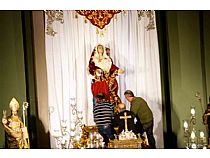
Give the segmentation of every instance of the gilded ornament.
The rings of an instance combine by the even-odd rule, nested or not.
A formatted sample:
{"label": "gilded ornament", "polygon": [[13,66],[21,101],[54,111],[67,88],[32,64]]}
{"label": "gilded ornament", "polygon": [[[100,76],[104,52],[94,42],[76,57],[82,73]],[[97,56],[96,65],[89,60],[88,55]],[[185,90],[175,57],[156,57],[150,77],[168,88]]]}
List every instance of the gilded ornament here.
{"label": "gilded ornament", "polygon": [[57,21],[61,23],[62,24],[64,23],[64,19],[63,12],[62,10],[47,10],[48,11],[45,11],[46,16],[47,14],[47,23],[46,30],[46,34],[52,36],[56,36],[54,35],[58,33],[55,31],[54,32],[53,25],[54,21]]}
{"label": "gilded ornament", "polygon": [[146,29],[147,31],[155,29],[155,13],[152,9],[151,11],[147,10],[139,10],[137,11],[138,15],[138,20],[140,21],[142,17],[146,18],[145,17],[149,19],[149,22],[147,26],[146,25]]}
{"label": "gilded ornament", "polygon": [[119,10],[77,10],[79,11],[75,11],[79,14],[86,17],[92,24],[101,29],[102,29],[107,25],[109,24],[111,20],[114,16],[116,14],[122,12]]}

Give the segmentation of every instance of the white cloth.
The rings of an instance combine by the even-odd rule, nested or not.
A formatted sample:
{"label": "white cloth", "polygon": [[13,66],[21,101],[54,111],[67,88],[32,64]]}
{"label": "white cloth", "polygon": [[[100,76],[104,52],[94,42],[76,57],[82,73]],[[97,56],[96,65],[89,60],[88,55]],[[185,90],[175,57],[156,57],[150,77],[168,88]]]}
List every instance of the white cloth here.
{"label": "white cloth", "polygon": [[[158,149],[163,147],[162,107],[161,91],[160,70],[159,54],[158,45],[157,30],[146,31],[146,27],[148,23],[148,19],[143,17],[141,21],[138,21],[137,11],[127,11],[126,16],[121,13],[117,14],[117,19],[112,19],[104,32],[104,36],[100,36],[100,34],[96,34],[96,27],[89,23],[84,23],[84,17],[80,16],[80,14],[76,20],[74,11],[64,11],[64,25],[57,22],[53,23],[53,29],[59,33],[52,37],[46,34],[46,56],[47,66],[49,106],[52,112],[49,117],[50,121],[50,130],[51,136],[53,135],[55,130],[60,131],[60,120],[67,120],[67,127],[69,130],[70,123],[73,119],[70,106],[70,98],[76,98],[77,108],[83,111],[83,122],[88,125],[94,125],[93,118],[93,105],[91,89],[91,79],[87,69],[89,60],[93,49],[99,43],[105,45],[109,45],[111,52],[111,56],[115,65],[126,71],[124,74],[118,77],[119,91],[119,95],[129,110],[130,106],[124,97],[124,91],[128,89],[132,90],[136,96],[141,96],[147,101],[154,114],[154,132]],[[51,147],[54,148],[56,144],[52,136],[51,139]]]}

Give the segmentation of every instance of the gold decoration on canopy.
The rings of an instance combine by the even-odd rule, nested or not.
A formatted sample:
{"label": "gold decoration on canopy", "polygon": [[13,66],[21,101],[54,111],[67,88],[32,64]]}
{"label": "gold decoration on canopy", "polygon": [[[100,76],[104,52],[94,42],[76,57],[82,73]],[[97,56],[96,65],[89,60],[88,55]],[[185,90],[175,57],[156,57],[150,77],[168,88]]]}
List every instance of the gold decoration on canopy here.
{"label": "gold decoration on canopy", "polygon": [[153,10],[137,10],[138,14],[138,20],[140,21],[142,17],[146,17],[149,18],[149,23],[146,28],[147,30],[148,31],[154,29],[155,29],[155,11]]}
{"label": "gold decoration on canopy", "polygon": [[[127,11],[125,10],[76,10],[75,18],[77,19],[78,18],[78,14],[85,17],[84,20],[84,21],[86,24],[88,19],[95,27],[101,29],[101,31],[97,30],[96,31],[97,35],[103,36],[105,31],[102,30],[106,27],[105,26],[109,24],[112,18],[115,18],[113,19],[117,20],[117,15],[118,13],[122,13],[125,17],[127,15]],[[46,10],[45,13],[47,15],[46,34],[52,36],[56,36],[54,35],[58,33],[55,30],[54,32],[53,25],[54,21],[60,22],[62,25],[64,22],[64,15],[62,10]],[[155,11],[153,10],[137,10],[138,15],[138,19],[139,21],[144,17],[149,18],[149,22],[146,28],[147,30],[148,31],[154,29],[155,29]]]}
{"label": "gold decoration on canopy", "polygon": [[114,15],[119,13],[122,11],[118,10],[77,10],[76,12],[81,15],[86,17],[86,19],[87,19],[95,26],[101,29],[102,29],[107,25],[109,24],[111,20],[114,16]]}
{"label": "gold decoration on canopy", "polygon": [[52,26],[54,21],[57,21],[61,23],[62,25],[64,22],[63,11],[61,10],[46,10],[45,13],[47,16],[47,21],[46,34],[52,36],[56,36],[54,35],[58,33],[55,31],[54,30]]}

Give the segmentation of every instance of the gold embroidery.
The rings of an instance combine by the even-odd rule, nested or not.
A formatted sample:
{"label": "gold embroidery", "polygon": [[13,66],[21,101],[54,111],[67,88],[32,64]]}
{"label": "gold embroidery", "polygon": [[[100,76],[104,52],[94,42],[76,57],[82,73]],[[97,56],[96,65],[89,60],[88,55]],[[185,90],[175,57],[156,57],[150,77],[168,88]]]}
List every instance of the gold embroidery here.
{"label": "gold embroidery", "polygon": [[108,25],[115,14],[117,14],[121,12],[120,10],[78,10],[80,11],[75,11],[79,14],[86,17],[92,24],[101,29],[102,29],[107,25]]}

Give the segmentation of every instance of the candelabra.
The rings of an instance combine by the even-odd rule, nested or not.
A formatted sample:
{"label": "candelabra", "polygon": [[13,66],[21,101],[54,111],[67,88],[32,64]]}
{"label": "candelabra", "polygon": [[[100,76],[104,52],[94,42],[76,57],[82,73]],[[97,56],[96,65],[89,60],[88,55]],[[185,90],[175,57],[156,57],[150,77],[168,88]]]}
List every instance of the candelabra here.
{"label": "candelabra", "polygon": [[105,142],[103,142],[103,137],[97,132],[93,132],[91,133],[90,131],[89,136],[89,138],[87,142],[87,147],[85,148],[104,148],[105,146]]}
{"label": "candelabra", "polygon": [[82,125],[81,130],[82,128],[82,134],[80,142],[80,147],[78,148],[95,148],[99,149],[100,148],[104,148],[105,146],[105,142],[103,142],[103,138],[98,132],[98,130],[96,126],[88,126]]}
{"label": "candelabra", "polygon": [[[69,148],[76,148],[74,147],[76,146],[80,146],[80,141],[82,133],[82,128],[81,130],[82,122],[83,118],[82,111],[78,111],[77,108],[76,99],[74,98],[70,98],[70,106],[72,109],[72,116],[74,117],[72,122],[70,124],[70,139]],[[77,148],[79,148],[79,147],[75,147]]]}
{"label": "candelabra", "polygon": [[206,139],[206,138],[203,131],[199,131],[199,136],[197,136],[196,125],[196,121],[195,112],[196,114],[195,108],[196,107],[192,106],[190,112],[191,113],[190,120],[185,120],[183,121],[184,133],[184,137],[185,147],[189,149],[196,149],[207,148]]}
{"label": "candelabra", "polygon": [[[73,148],[81,149],[82,148],[104,148],[105,144],[104,146],[103,138],[98,132],[96,127],[94,126],[86,126],[83,124],[82,123],[83,118],[82,111],[79,111],[78,112],[75,98],[71,98],[70,101],[70,110],[73,122],[72,120],[70,123],[70,133],[68,130],[67,126],[67,122],[66,120],[62,120],[60,124],[61,126],[61,130],[55,130],[54,133],[54,137],[56,140],[56,148],[62,149]],[[54,109],[50,109],[51,114],[53,110]]]}
{"label": "candelabra", "polygon": [[56,140],[56,148],[63,149],[67,149],[68,147],[70,136],[70,134],[67,129],[67,125],[66,120],[62,120],[60,124],[61,128],[61,132],[58,130],[54,130],[54,137]]}
{"label": "candelabra", "polygon": [[86,148],[104,148],[105,144],[104,146],[103,138],[98,132],[96,127],[92,126],[86,126],[83,124],[82,123],[83,116],[82,115],[82,111],[78,111],[77,108],[75,98],[71,98],[70,101],[70,105],[72,109],[72,115],[74,118],[70,126],[70,139],[69,148],[79,148],[77,149]]}
{"label": "candelabra", "polygon": [[[67,127],[67,120],[62,120],[60,123],[61,130],[54,130],[54,137],[56,141],[56,148],[63,149],[71,148],[75,148],[75,144],[79,144],[81,136],[81,129],[80,127],[82,124],[83,115],[82,117],[82,111],[78,111],[77,108],[76,102],[75,98],[71,98],[70,101],[70,106],[72,109],[70,113],[72,113],[73,121],[70,122],[70,131]],[[50,114],[55,110],[51,107],[50,112]]]}

